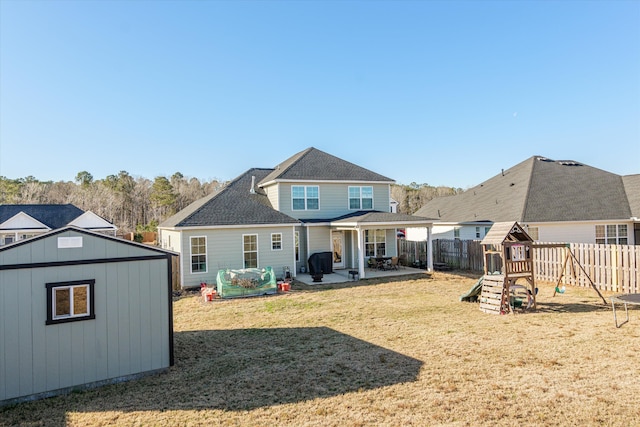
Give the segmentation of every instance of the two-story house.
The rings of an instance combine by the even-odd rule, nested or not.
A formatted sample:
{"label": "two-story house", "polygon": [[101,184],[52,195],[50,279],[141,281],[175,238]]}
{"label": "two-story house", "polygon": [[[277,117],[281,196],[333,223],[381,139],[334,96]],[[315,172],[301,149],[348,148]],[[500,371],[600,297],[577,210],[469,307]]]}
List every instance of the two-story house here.
{"label": "two-story house", "polygon": [[214,283],[218,269],[260,268],[270,266],[280,278],[288,269],[292,276],[307,269],[309,256],[318,253],[332,252],[333,269],[357,269],[361,279],[366,277],[366,265],[368,257],[388,257],[397,255],[397,228],[416,227],[431,228],[432,219],[390,212],[390,186],[395,181],[386,177],[312,147],[296,154],[273,168],[266,169],[254,168],[237,177],[222,190],[197,201],[159,225],[159,241],[162,247],[181,254],[181,287],[194,287],[203,282]]}

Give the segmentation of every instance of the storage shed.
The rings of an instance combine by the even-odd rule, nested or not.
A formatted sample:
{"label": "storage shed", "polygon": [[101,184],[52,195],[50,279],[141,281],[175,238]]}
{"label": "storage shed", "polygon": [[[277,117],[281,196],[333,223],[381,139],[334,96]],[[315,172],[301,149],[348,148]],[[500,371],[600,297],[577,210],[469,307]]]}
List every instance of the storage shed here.
{"label": "storage shed", "polygon": [[0,405],[45,397],[85,388],[136,378],[144,374],[164,370],[173,364],[173,343],[171,265],[172,252],[96,233],[72,226],[68,226],[45,234],[0,247]]}

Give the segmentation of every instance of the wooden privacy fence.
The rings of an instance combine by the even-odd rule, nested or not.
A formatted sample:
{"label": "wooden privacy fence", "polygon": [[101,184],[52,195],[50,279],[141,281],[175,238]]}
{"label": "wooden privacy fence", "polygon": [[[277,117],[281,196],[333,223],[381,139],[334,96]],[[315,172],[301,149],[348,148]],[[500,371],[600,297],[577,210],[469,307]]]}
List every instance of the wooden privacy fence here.
{"label": "wooden privacy fence", "polygon": [[[572,243],[568,244],[549,244],[538,242],[533,244],[534,276],[536,281],[552,282],[557,283],[561,278],[561,284],[583,287],[591,286],[590,278],[598,290],[622,293],[640,293],[640,245],[605,245]],[[433,241],[433,259],[435,263],[444,263],[456,269],[479,271],[484,271],[481,241],[438,239]],[[404,252],[410,261],[418,253],[422,258],[426,246],[425,242],[404,242],[399,247],[401,256]],[[489,271],[501,271],[501,265],[489,266]],[[570,250],[574,256],[568,256]]]}
{"label": "wooden privacy fence", "polygon": [[451,267],[458,269],[467,270],[483,271],[483,250],[480,241],[469,240],[449,239],[437,239],[433,241],[433,253],[434,263],[444,263]]}
{"label": "wooden privacy fence", "polygon": [[[640,246],[626,245],[604,245],[571,243],[563,247],[534,247],[534,263],[535,279],[541,281],[556,282],[562,277],[561,284],[583,287],[591,286],[590,279],[599,290],[623,293],[640,293]],[[568,253],[569,249],[573,253],[573,257]]]}

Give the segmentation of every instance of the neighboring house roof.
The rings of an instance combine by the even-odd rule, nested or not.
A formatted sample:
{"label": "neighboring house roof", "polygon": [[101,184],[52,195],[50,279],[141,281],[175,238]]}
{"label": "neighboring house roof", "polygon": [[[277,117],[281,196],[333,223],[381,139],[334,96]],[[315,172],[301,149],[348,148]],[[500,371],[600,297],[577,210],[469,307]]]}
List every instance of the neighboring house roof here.
{"label": "neighboring house roof", "polygon": [[632,217],[640,218],[640,174],[631,175],[623,176],[622,178],[630,209]]}
{"label": "neighboring house roof", "polygon": [[391,183],[396,182],[391,179],[312,147],[307,149],[296,154],[278,165],[266,176],[258,184],[265,185],[272,182],[284,180],[295,181],[340,181],[363,182],[378,182]]}
{"label": "neighboring house roof", "polygon": [[254,168],[249,170],[232,181],[219,192],[208,196],[193,203],[180,212],[164,221],[158,226],[162,228],[176,227],[240,226],[274,224],[298,224],[299,221],[274,209],[270,203],[265,192],[256,184],[274,170]]}
{"label": "neighboring house roof", "polygon": [[24,205],[0,205],[0,224],[8,220],[21,212],[26,214],[52,229],[60,228],[70,223],[85,212],[72,204],[59,205],[53,204],[26,204]]}
{"label": "neighboring house roof", "polygon": [[[481,221],[504,222],[512,221],[527,222],[582,221],[609,219],[629,219],[631,215],[630,203],[623,182],[623,177],[573,161],[556,161],[540,156],[534,156],[458,195],[436,198],[428,202],[414,214],[421,216],[435,217],[444,222],[474,222]],[[633,190],[640,186],[636,180],[628,179],[628,189]]]}

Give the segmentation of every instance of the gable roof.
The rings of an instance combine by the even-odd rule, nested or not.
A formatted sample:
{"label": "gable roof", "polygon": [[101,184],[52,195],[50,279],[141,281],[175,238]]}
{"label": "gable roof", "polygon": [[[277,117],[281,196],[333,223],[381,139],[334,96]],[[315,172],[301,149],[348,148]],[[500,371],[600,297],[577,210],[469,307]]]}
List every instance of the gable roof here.
{"label": "gable roof", "polygon": [[312,147],[307,149],[296,154],[276,166],[271,173],[264,177],[259,183],[261,185],[266,185],[275,181],[283,180],[296,181],[331,181],[372,182],[392,183],[396,181],[339,158]]}
{"label": "gable roof", "polygon": [[631,175],[623,176],[622,178],[630,209],[632,217],[640,218],[640,174]]}
{"label": "gable roof", "polygon": [[[458,195],[432,199],[416,212],[415,215],[435,217],[444,222],[465,222],[482,221],[505,222],[512,221],[529,222],[581,221],[594,220],[629,219],[632,215],[621,176],[573,161],[556,161],[540,156],[534,156]],[[634,186],[630,179],[629,188]]]}
{"label": "gable roof", "polygon": [[22,212],[26,214],[52,229],[60,228],[68,224],[83,214],[83,210],[71,204],[66,204],[62,205],[56,204],[27,204],[23,205],[0,205],[0,224]]}
{"label": "gable roof", "polygon": [[480,244],[487,245],[491,244],[498,245],[502,245],[505,241],[516,242],[533,242],[533,240],[517,222],[510,221],[512,222],[504,222],[494,223],[493,225]]}
{"label": "gable roof", "polygon": [[[298,224],[299,221],[274,209],[271,204],[265,192],[257,186],[258,182],[274,170],[268,169],[252,168],[232,181],[219,192],[205,197],[193,203],[175,215],[162,222],[158,227],[197,227],[220,226],[261,225],[276,224]],[[251,192],[253,182],[254,192]]]}

